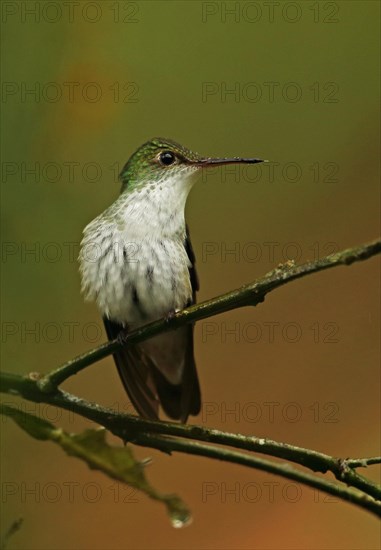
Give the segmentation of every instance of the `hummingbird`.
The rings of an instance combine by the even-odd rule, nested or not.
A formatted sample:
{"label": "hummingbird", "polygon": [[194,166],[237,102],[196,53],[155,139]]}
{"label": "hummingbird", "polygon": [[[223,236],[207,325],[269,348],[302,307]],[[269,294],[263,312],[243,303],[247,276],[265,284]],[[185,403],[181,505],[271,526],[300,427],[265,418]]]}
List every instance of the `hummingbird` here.
{"label": "hummingbird", "polygon": [[[176,312],[195,303],[199,282],[195,266],[195,257],[185,219],[185,207],[188,195],[200,171],[208,167],[232,164],[264,162],[256,158],[217,158],[203,157],[170,139],[154,138],[145,143],[132,154],[120,173],[121,191],[115,202],[84,228],[79,258],[83,292],[87,300],[95,301],[102,316],[108,338],[113,340],[122,332],[130,331],[161,318],[168,318]],[[142,417],[158,420],[160,406],[168,417],[186,423],[188,416],[199,414],[201,407],[200,387],[194,359],[193,325],[189,324],[175,330],[163,333],[134,345],[126,346],[113,355],[122,382],[131,402]]]}

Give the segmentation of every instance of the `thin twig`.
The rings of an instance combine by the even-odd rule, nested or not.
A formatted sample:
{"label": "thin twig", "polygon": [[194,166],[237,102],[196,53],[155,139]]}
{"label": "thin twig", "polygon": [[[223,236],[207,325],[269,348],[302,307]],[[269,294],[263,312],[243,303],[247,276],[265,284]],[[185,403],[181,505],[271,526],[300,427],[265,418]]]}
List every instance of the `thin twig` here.
{"label": "thin twig", "polygon": [[363,458],[351,459],[349,458],[344,460],[345,465],[349,467],[350,468],[358,468],[363,467],[365,468],[371,465],[376,465],[381,464],[381,457],[369,457],[367,458]]}
{"label": "thin twig", "polygon": [[5,550],[8,543],[9,539],[21,529],[24,519],[21,517],[17,519],[13,521],[13,522],[3,535],[1,539],[0,546],[0,550]]}

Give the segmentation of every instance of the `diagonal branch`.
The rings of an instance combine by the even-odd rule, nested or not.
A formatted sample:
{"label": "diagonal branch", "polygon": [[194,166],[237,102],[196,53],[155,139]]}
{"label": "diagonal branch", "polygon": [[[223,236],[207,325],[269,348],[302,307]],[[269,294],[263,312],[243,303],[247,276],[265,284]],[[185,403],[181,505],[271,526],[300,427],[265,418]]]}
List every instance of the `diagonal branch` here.
{"label": "diagonal branch", "polygon": [[[138,444],[159,449],[170,453],[174,451],[212,458],[228,462],[239,464],[278,475],[324,492],[337,497],[345,501],[351,502],[381,517],[381,502],[375,500],[365,493],[359,491],[355,491],[350,487],[341,486],[334,484],[314,475],[304,472],[298,470],[286,463],[281,464],[270,461],[239,452],[216,447],[209,445],[200,445],[199,443],[185,442],[180,439],[167,438],[159,436],[154,436],[142,434]],[[378,493],[380,497],[381,490],[379,487]]]}
{"label": "diagonal branch", "polygon": [[341,251],[319,260],[308,262],[298,266],[290,261],[277,267],[262,278],[240,288],[210,300],[194,305],[175,314],[169,319],[161,319],[132,331],[79,356],[67,362],[43,377],[39,381],[40,388],[47,393],[54,392],[59,385],[72,375],[76,374],[88,366],[110,355],[122,347],[138,343],[160,333],[176,329],[186,324],[191,323],[244,306],[255,306],[264,301],[266,294],[290,282],[314,273],[342,265],[347,265],[367,259],[381,252],[381,240],[376,240],[367,244]]}

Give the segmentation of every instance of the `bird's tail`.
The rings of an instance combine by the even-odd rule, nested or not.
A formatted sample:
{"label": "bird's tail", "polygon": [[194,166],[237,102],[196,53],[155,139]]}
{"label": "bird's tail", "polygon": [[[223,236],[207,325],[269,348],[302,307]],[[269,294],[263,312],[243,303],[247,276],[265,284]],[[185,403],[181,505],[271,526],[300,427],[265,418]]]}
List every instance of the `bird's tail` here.
{"label": "bird's tail", "polygon": [[[132,403],[140,415],[146,418],[153,419],[159,419],[159,404],[168,417],[185,423],[189,415],[196,415],[200,412],[201,404],[200,388],[193,353],[193,325],[188,325],[166,335],[172,334],[174,339],[180,337],[181,342],[186,344],[182,348],[183,357],[181,358],[182,366],[179,367],[177,359],[173,362],[172,357],[168,357],[168,366],[162,367],[160,361],[155,360],[155,351],[147,345],[149,341],[129,346],[115,353],[114,358],[119,374],[125,389]],[[123,326],[104,317],[105,328],[109,339],[115,339],[122,330]],[[156,349],[160,338],[160,334],[156,339]],[[177,371],[176,380],[173,375],[173,371]],[[177,374],[180,367],[180,375]]]}

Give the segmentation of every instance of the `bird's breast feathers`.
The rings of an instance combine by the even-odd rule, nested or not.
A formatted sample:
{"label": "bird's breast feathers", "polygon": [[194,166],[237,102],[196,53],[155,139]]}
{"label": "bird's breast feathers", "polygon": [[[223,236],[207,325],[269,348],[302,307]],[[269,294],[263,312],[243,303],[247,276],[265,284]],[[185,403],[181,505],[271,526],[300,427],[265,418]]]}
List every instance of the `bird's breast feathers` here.
{"label": "bird's breast feathers", "polygon": [[88,300],[95,300],[102,314],[114,321],[125,325],[138,326],[159,318],[171,311],[181,309],[190,301],[192,294],[189,272],[190,262],[184,246],[185,231],[171,236],[153,234],[127,227],[103,218],[92,221],[85,229],[79,258],[82,278],[82,288]]}

